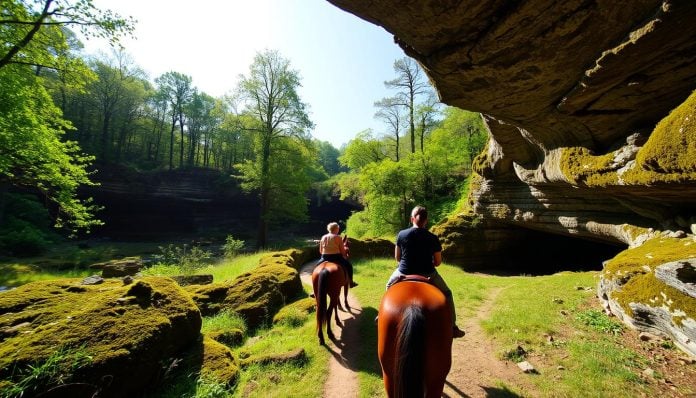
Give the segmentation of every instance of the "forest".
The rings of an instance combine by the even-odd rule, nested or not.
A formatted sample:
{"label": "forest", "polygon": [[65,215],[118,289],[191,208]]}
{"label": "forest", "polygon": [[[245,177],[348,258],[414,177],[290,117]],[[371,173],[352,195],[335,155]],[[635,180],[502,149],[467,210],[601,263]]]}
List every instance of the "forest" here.
{"label": "forest", "polygon": [[[260,208],[255,245],[260,248],[267,246],[269,229],[281,222],[306,220],[310,195],[341,197],[361,208],[347,220],[347,230],[353,237],[389,236],[408,223],[408,209],[417,203],[433,207],[436,220],[453,210],[462,194],[458,191],[469,174],[472,159],[481,151],[487,138],[480,115],[442,105],[418,64],[408,57],[394,60],[394,78],[383,83],[394,95],[374,101],[375,116],[383,125],[382,131],[364,130],[340,149],[312,137],[311,105],[298,96],[303,77],[278,50],[259,50],[247,73],[239,77],[235,91],[217,98],[198,89],[192,77],[173,70],[156,77],[147,76],[118,40],[133,34],[134,20],[98,8],[90,1],[13,1],[3,4],[0,39],[7,44],[0,55],[0,229],[0,249],[7,254],[35,254],[66,237],[86,237],[99,233],[101,204],[82,194],[81,187],[95,185],[101,170],[116,166],[135,173],[165,173],[177,170],[211,169],[233,179],[249,195],[256,197]],[[96,55],[84,53],[82,40],[92,37],[107,37],[113,46]]]}

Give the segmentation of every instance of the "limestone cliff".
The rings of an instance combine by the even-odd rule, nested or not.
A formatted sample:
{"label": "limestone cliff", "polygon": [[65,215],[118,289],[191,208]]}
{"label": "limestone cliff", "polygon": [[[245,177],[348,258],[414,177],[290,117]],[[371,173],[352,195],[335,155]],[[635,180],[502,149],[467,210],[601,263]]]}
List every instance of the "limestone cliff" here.
{"label": "limestone cliff", "polygon": [[[519,242],[530,231],[580,238],[624,247],[637,247],[650,238],[669,236],[691,240],[696,228],[696,94],[691,94],[696,87],[696,2],[645,0],[630,1],[540,0],[513,2],[500,0],[480,1],[360,0],[328,0],[334,4],[393,33],[398,44],[424,67],[444,103],[482,113],[492,136],[485,151],[476,159],[470,202],[473,213],[451,218],[436,229],[445,242],[447,259],[463,262],[503,261],[511,241]],[[672,313],[659,329],[681,341],[674,331],[691,336],[695,332],[693,319]],[[605,273],[606,288],[601,293],[615,307],[633,315],[628,302],[613,298],[611,292],[620,290],[630,278],[611,284],[613,274]],[[623,318],[633,326],[642,327],[629,316]],[[694,303],[695,297],[686,293],[686,302]],[[696,347],[685,347],[696,355]]]}

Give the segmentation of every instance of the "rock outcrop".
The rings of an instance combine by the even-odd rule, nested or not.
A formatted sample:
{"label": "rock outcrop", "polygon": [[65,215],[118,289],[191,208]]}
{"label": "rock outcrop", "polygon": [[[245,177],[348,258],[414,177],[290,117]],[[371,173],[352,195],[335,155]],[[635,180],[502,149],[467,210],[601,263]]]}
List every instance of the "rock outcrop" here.
{"label": "rock outcrop", "polygon": [[[153,386],[162,376],[164,366],[196,341],[200,335],[201,321],[200,312],[188,295],[170,278],[147,277],[125,286],[121,280],[110,279],[96,285],[84,285],[77,279],[36,282],[24,285],[0,295],[0,388],[3,396],[33,396],[52,389],[53,396],[91,396],[97,393],[101,397],[118,397],[135,395]],[[40,379],[29,379],[30,383],[22,384],[31,373],[30,367],[43,369]],[[31,388],[20,395],[17,391],[27,387]]]}
{"label": "rock outcrop", "polygon": [[[481,262],[519,255],[509,247],[529,230],[635,248],[652,238],[696,234],[696,94],[692,94],[696,86],[696,3],[691,1],[653,0],[606,2],[532,0],[523,2],[489,1],[403,1],[329,0],[334,4],[393,33],[404,52],[421,63],[445,103],[481,113],[492,137],[483,153],[475,161],[469,202],[479,225],[471,228],[471,216],[454,217],[438,228],[444,235],[446,256],[464,243],[476,249],[471,254]],[[693,322],[669,315],[657,324],[659,329],[679,341],[678,333],[694,334]],[[618,298],[627,285],[614,285],[617,289],[605,290],[608,302],[632,317],[631,303]],[[674,285],[669,280],[667,285],[641,283],[642,288]],[[639,299],[635,305],[651,306]],[[464,262],[467,253],[456,253]],[[695,356],[696,348],[685,347]]]}

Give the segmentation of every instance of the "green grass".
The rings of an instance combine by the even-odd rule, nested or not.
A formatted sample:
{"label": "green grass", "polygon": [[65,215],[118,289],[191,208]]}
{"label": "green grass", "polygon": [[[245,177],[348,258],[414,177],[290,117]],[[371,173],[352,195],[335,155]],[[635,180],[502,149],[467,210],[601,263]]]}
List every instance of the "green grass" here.
{"label": "green grass", "polygon": [[[271,252],[268,251],[261,251],[253,253],[240,255],[230,259],[223,259],[213,264],[198,269],[194,274],[212,274],[214,282],[221,282],[234,279],[238,276],[255,268],[258,264],[260,258]],[[145,275],[170,276],[181,275],[182,271],[177,266],[160,264],[155,264],[141,271]]]}
{"label": "green grass", "polygon": [[234,392],[233,397],[249,396],[270,397],[321,397],[323,393],[323,386],[327,376],[327,364],[329,360],[330,353],[326,348],[319,345],[315,333],[315,324],[313,316],[307,316],[306,320],[299,328],[286,323],[274,326],[270,329],[261,330],[256,336],[249,339],[246,345],[235,350],[236,355],[241,358],[276,353],[286,353],[301,347],[306,353],[308,360],[299,364],[295,363],[279,365],[250,365],[243,369],[239,383]]}
{"label": "green grass", "polygon": [[203,317],[203,321],[201,329],[201,333],[224,331],[238,329],[246,334],[247,330],[246,324],[243,318],[234,312],[222,311],[215,315],[207,317]]}
{"label": "green grass", "polygon": [[99,272],[94,270],[86,269],[66,269],[62,270],[54,269],[44,269],[37,266],[21,263],[6,263],[0,265],[0,286],[11,287],[16,287],[28,283],[36,281],[57,279],[62,278],[82,278]]}
{"label": "green grass", "polygon": [[[593,396],[639,396],[648,391],[638,375],[645,366],[646,359],[621,345],[621,326],[593,306],[598,306],[593,287],[597,284],[598,272],[566,272],[545,276],[519,276],[505,277],[466,273],[457,268],[443,264],[438,270],[453,291],[459,324],[476,315],[484,301],[494,299],[488,316],[480,323],[486,334],[497,343],[498,351],[490,354],[502,360],[520,344],[527,352],[525,359],[533,363],[541,373],[526,378],[537,390],[534,395],[550,397]],[[376,351],[376,328],[373,320],[384,292],[384,284],[396,265],[394,260],[355,261],[356,281],[361,285],[353,291],[363,307],[364,320],[360,325],[362,341],[358,371],[361,397],[385,396]],[[511,386],[508,380],[493,381],[512,392],[523,386]]]}

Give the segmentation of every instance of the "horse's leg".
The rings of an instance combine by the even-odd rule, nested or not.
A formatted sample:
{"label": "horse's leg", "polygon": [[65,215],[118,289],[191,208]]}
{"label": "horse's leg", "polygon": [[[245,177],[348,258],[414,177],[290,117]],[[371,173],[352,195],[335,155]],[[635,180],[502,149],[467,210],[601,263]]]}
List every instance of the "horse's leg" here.
{"label": "horse's leg", "polygon": [[344,299],[345,307],[347,312],[351,313],[351,309],[347,298],[349,290],[350,284],[348,280],[347,282],[344,286],[344,290],[343,288],[344,294]]}
{"label": "horse's leg", "polygon": [[330,340],[334,340],[336,338],[335,337],[331,329],[331,319],[332,311],[335,311],[335,304],[334,299],[330,296],[330,300],[327,313],[326,316],[326,331],[327,335]]}

